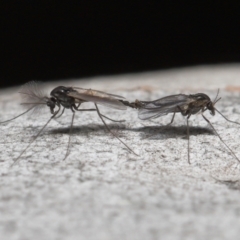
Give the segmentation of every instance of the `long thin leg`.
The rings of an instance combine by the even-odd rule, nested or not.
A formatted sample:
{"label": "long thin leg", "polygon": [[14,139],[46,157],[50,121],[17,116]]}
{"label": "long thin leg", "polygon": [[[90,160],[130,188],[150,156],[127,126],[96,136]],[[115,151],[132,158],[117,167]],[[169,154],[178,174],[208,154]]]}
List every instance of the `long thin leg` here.
{"label": "long thin leg", "polygon": [[227,118],[219,111],[215,108],[215,109],[223,118],[229,122],[234,123],[240,125],[240,123],[230,120]]}
{"label": "long thin leg", "polygon": [[[67,150],[65,156],[63,160],[64,160],[68,157],[69,153],[69,151],[71,140],[73,126],[75,115],[75,113],[74,108],[77,111],[96,111],[96,109],[79,109],[80,105],[80,103],[76,106],[77,105],[73,105],[71,109],[73,113],[72,117],[71,124],[69,132],[69,137],[68,141]],[[64,111],[62,111],[62,112],[58,118],[62,115]],[[66,108],[62,109],[64,110]]]}
{"label": "long thin leg", "polygon": [[82,103],[78,103],[78,105],[74,105],[77,107],[75,108],[79,108],[81,104]]}
{"label": "long thin leg", "polygon": [[69,154],[69,150],[71,141],[71,138],[73,126],[75,115],[75,111],[73,110],[80,111],[96,111],[96,109],[79,109],[79,108],[81,104],[79,103],[77,106],[75,105],[72,106],[71,109],[73,113],[72,117],[71,124],[69,132],[69,137],[68,141],[67,150],[65,156],[63,160],[65,160]]}
{"label": "long thin leg", "polygon": [[96,109],[77,109],[73,108],[77,111],[96,111]]}
{"label": "long thin leg", "polygon": [[79,109],[80,105],[79,103],[78,106],[74,105],[72,107],[74,110],[79,111],[98,111],[95,109]]}
{"label": "long thin leg", "polygon": [[191,114],[187,111],[184,112],[179,106],[177,106],[179,110],[183,116],[187,116],[187,132],[188,146],[188,163],[191,164],[190,159],[190,141],[189,126],[189,121],[188,121],[191,116]]}
{"label": "long thin leg", "polygon": [[[74,105],[73,108],[78,111],[98,111],[95,109],[79,109],[80,105],[80,104],[79,102],[78,106]],[[112,118],[109,118],[106,116],[102,114],[101,115],[101,116],[111,121],[116,122],[123,122],[126,120],[119,120],[121,121],[110,119]]]}
{"label": "long thin leg", "polygon": [[[65,110],[65,107],[64,107],[60,115],[56,116],[55,119],[58,118],[60,118],[63,114]],[[60,111],[60,110],[59,109],[59,111]]]}
{"label": "long thin leg", "polygon": [[52,119],[59,113],[60,109],[60,107],[52,116],[47,122],[41,129],[38,133],[27,146],[21,153],[14,161],[14,162],[10,167],[14,166],[19,160],[20,158],[23,154],[30,146],[37,138],[45,128]]}
{"label": "long thin leg", "polygon": [[115,137],[126,147],[127,147],[127,149],[133,153],[138,156],[138,154],[137,154],[126,144],[115,134],[110,130],[106,123],[101,115],[101,114],[98,107],[96,103],[94,103],[95,106],[98,114],[104,125],[109,132]]}
{"label": "long thin leg", "polygon": [[232,154],[238,162],[240,162],[239,158],[238,158],[229,146],[225,143],[216,130],[213,126],[211,122],[202,114],[202,115],[205,120],[211,127],[214,131],[217,136],[218,136],[221,141]]}
{"label": "long thin leg", "polygon": [[187,132],[188,146],[188,163],[191,164],[190,159],[190,142],[189,127],[189,121],[188,121],[191,115],[190,114],[187,118]]}
{"label": "long thin leg", "polygon": [[69,137],[68,141],[67,150],[65,156],[63,160],[65,160],[67,157],[69,153],[69,150],[71,137],[73,125],[75,115],[75,111],[72,109],[71,109],[73,113],[72,118],[71,124],[69,132]]}
{"label": "long thin leg", "polygon": [[37,138],[49,123],[54,117],[58,114],[59,110],[58,111],[53,114],[55,115],[52,115],[52,116],[47,122],[41,129],[38,133],[27,146],[21,153],[14,161],[14,162],[10,167],[14,166],[19,160],[20,158],[23,154],[30,146]]}
{"label": "long thin leg", "polygon": [[125,122],[125,120],[115,120],[108,117],[102,114],[101,115],[101,116],[111,121],[116,122]]}
{"label": "long thin leg", "polygon": [[23,115],[33,109],[35,106],[32,106],[34,107],[30,108],[24,112],[17,116],[8,120],[1,122],[0,123],[0,124],[8,122],[13,120]]}

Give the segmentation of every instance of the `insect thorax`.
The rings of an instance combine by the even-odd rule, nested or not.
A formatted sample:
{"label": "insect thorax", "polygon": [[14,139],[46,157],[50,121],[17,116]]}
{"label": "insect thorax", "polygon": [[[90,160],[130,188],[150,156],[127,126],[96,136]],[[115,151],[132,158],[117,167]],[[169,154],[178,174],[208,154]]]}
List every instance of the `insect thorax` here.
{"label": "insect thorax", "polygon": [[56,101],[64,107],[67,108],[71,108],[75,103],[75,102],[74,98],[67,95],[69,92],[74,91],[71,87],[68,87],[60,86],[56,88],[52,90],[53,91],[49,94],[52,96],[56,99]]}

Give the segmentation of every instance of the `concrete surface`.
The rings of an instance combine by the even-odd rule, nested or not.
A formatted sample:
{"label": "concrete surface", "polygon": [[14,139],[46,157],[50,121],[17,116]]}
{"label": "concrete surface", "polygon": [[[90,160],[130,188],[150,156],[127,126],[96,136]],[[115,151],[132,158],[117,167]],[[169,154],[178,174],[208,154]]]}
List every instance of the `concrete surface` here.
{"label": "concrete surface", "polygon": [[[53,121],[23,155],[18,164],[10,168],[13,161],[28,144],[50,117],[50,113],[47,107],[43,111],[26,115],[7,124],[1,124],[0,157],[0,239],[40,240],[45,239],[91,240],[158,239],[238,239],[240,234],[240,173],[239,164],[220,141],[200,115],[191,116],[190,141],[191,166],[187,162],[187,147],[185,119],[181,115],[177,116],[172,127],[162,132],[162,126],[170,121],[171,115],[149,121],[142,121],[138,119],[136,110],[122,111],[101,107],[103,113],[111,118],[127,120],[124,124],[108,123],[112,130],[125,142],[138,153],[139,157],[127,151],[123,145],[106,131],[96,113],[77,113],[72,136],[69,157],[63,161],[67,146],[69,125],[71,120],[70,111],[66,111],[63,117],[57,121]],[[240,64],[230,65],[204,66],[155,72],[92,78],[79,81],[73,80],[68,82],[50,83],[45,87],[50,91],[54,87],[60,85],[77,86],[95,89],[121,95],[132,101],[136,99],[152,100],[171,94],[204,92],[214,99],[219,87],[221,99],[215,106],[230,119],[240,122]],[[214,117],[205,113],[223,139],[240,159],[240,126],[226,121],[218,113]],[[23,111],[19,104],[21,100],[16,89],[1,89],[0,94],[0,120],[3,121],[19,114]],[[148,136],[158,132],[160,133],[149,138]]]}

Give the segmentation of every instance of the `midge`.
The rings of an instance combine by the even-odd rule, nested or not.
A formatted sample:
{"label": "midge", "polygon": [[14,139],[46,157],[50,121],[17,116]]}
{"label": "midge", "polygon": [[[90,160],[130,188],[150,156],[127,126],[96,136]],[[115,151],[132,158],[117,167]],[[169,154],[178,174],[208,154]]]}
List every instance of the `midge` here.
{"label": "midge", "polygon": [[191,116],[199,112],[200,112],[203,118],[211,127],[215,133],[222,142],[235,158],[239,162],[240,162],[239,158],[235,154],[229,146],[225,143],[212,124],[204,115],[205,111],[209,110],[211,115],[215,115],[215,111],[217,112],[225,119],[229,122],[234,123],[240,125],[240,123],[232,121],[227,118],[219,111],[215,108],[215,104],[222,98],[218,98],[219,90],[214,101],[212,101],[207,94],[201,93],[193,94],[189,95],[181,94],[167,96],[153,101],[140,101],[136,100],[135,102],[131,103],[126,103],[124,104],[130,107],[139,109],[138,116],[141,120],[145,120],[157,118],[168,114],[173,112],[173,115],[170,123],[165,126],[168,126],[172,124],[176,113],[180,113],[184,116],[186,116],[187,122],[187,127],[188,149],[188,161],[190,165],[190,155],[189,151],[190,147],[189,132],[189,125],[188,121]]}
{"label": "midge", "polygon": [[[66,154],[64,158],[65,160],[68,155],[70,143],[70,139],[74,121],[75,111],[96,111],[101,120],[108,131],[122,143],[128,150],[136,155],[138,155],[113,132],[109,128],[106,123],[104,119],[105,118],[114,122],[123,122],[123,120],[117,121],[110,118],[100,113],[98,106],[97,104],[120,110],[126,110],[125,102],[123,97],[95,90],[75,87],[68,87],[60,86],[53,89],[50,94],[50,97],[47,97],[44,93],[42,89],[42,84],[38,82],[32,81],[22,86],[21,90],[18,92],[23,95],[24,102],[20,104],[26,106],[28,109],[21,114],[15,117],[0,123],[5,123],[13,120],[23,115],[32,110],[37,110],[45,106],[49,107],[50,111],[52,115],[50,118],[37,134],[29,143],[27,146],[21,153],[14,161],[13,165],[17,163],[20,158],[23,154],[37,138],[53,118],[54,119],[61,117],[65,110],[66,109],[70,109],[72,113],[71,125],[69,132],[69,137]],[[96,108],[90,109],[80,109],[81,104],[87,102],[92,102]]]}

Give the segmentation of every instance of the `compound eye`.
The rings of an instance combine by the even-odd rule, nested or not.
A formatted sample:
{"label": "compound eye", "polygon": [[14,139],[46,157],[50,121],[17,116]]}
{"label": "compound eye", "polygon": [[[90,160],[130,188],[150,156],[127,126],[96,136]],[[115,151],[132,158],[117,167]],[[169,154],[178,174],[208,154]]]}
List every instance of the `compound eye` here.
{"label": "compound eye", "polygon": [[53,97],[51,97],[50,100],[51,103],[55,104],[56,103],[56,99]]}
{"label": "compound eye", "polygon": [[48,107],[51,107],[52,103],[48,101],[47,104]]}
{"label": "compound eye", "polygon": [[215,115],[215,111],[214,106],[212,103],[213,102],[211,102],[207,104],[207,108],[210,110],[210,114],[213,115]]}
{"label": "compound eye", "polygon": [[212,109],[213,107],[212,103],[210,101],[207,105],[208,110],[209,109]]}

